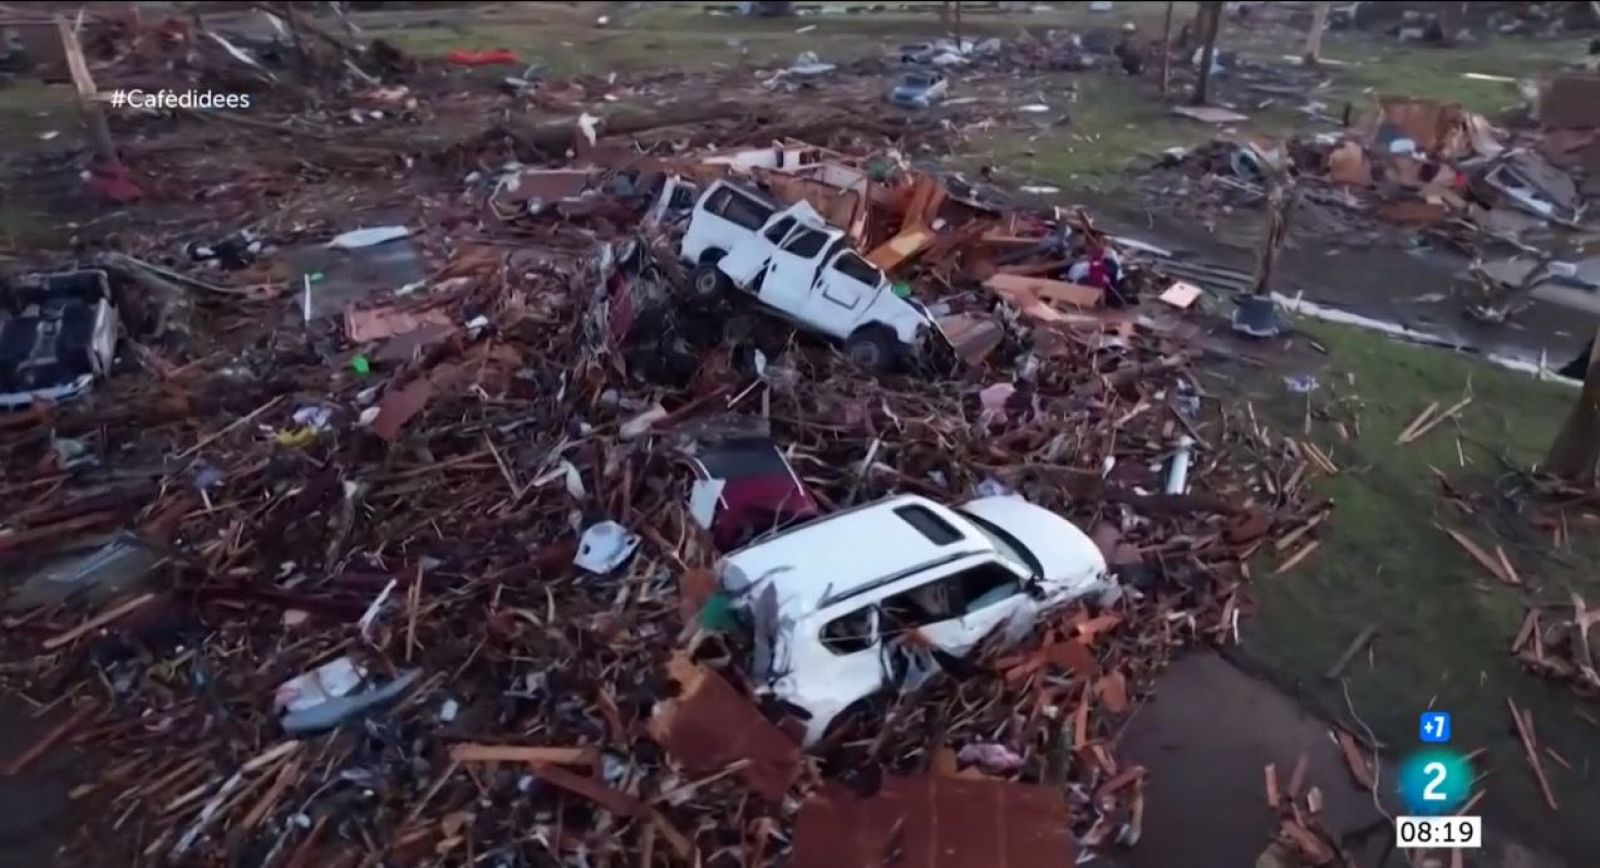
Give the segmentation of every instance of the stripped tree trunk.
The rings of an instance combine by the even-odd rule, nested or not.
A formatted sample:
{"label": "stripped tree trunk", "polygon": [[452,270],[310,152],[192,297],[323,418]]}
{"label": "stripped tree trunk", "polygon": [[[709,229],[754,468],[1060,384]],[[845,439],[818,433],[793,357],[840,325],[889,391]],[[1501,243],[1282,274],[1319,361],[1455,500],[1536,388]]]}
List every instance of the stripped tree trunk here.
{"label": "stripped tree trunk", "polygon": [[1583,388],[1547,455],[1542,469],[1546,472],[1573,482],[1589,484],[1595,481],[1600,460],[1600,329],[1591,343],[1589,364],[1585,376]]}
{"label": "stripped tree trunk", "polygon": [[1203,50],[1192,105],[1204,105],[1207,101],[1208,86],[1211,69],[1215,58],[1216,44],[1220,31],[1223,8],[1222,0],[1206,0],[1202,7]]}
{"label": "stripped tree trunk", "polygon": [[1322,39],[1332,2],[1317,2],[1314,7],[1313,16],[1302,57],[1304,65],[1315,67],[1321,62],[1320,54]]}
{"label": "stripped tree trunk", "polygon": [[1163,98],[1167,97],[1169,92],[1171,61],[1171,55],[1173,50],[1172,39],[1172,27],[1175,3],[1169,1],[1166,5],[1162,44],[1160,91]]}

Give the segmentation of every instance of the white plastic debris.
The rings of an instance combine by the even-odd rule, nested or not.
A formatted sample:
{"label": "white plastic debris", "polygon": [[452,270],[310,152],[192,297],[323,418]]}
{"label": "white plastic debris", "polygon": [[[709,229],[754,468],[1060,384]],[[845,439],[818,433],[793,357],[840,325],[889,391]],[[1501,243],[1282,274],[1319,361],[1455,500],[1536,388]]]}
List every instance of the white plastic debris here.
{"label": "white plastic debris", "polygon": [[391,579],[361,617],[358,623],[362,639],[370,639],[370,632],[382,610],[383,606],[391,595],[397,586],[397,579]]}
{"label": "white plastic debris", "polygon": [[377,245],[410,236],[410,229],[405,226],[394,225],[359,229],[343,233],[328,242],[327,247],[336,249],[353,250]]}
{"label": "white plastic debris", "polygon": [[274,708],[279,714],[302,711],[333,698],[345,696],[359,687],[365,677],[365,673],[350,657],[344,656],[329,662],[311,671],[294,677],[282,683],[277,689],[274,696]]}
{"label": "white plastic debris", "polygon": [[620,426],[619,435],[623,440],[629,440],[636,439],[649,431],[655,422],[669,415],[667,411],[659,404],[657,404],[625,422]]}
{"label": "white plastic debris", "polygon": [[448,699],[442,705],[439,712],[439,718],[441,722],[446,723],[453,722],[458,715],[459,711],[459,703],[453,699]]}
{"label": "white plastic debris", "polygon": [[1015,496],[1016,492],[998,480],[992,477],[987,477],[980,481],[976,488],[976,495],[981,498],[1011,496]]}
{"label": "white plastic debris", "polygon": [[640,538],[618,523],[608,520],[593,525],[584,532],[574,562],[576,566],[598,575],[605,575],[619,567],[634,553],[640,542]]}
{"label": "white plastic debris", "polygon": [[712,529],[716,510],[727,482],[723,479],[697,479],[692,486],[689,499],[691,515],[702,528],[708,531]]}
{"label": "white plastic debris", "polygon": [[1187,476],[1190,464],[1193,442],[1192,438],[1185,436],[1179,439],[1178,452],[1173,457],[1171,468],[1166,482],[1165,493],[1173,495],[1182,494],[1187,486]]}
{"label": "white plastic debris", "polygon": [[597,137],[597,130],[600,119],[585,112],[580,115],[577,124],[590,146],[596,145]]}

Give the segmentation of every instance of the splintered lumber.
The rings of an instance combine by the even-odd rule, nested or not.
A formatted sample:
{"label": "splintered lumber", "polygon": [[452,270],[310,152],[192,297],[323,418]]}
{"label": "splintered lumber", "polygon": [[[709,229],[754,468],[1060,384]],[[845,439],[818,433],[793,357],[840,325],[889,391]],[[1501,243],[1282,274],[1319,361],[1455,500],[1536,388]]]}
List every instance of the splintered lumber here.
{"label": "splintered lumber", "polygon": [[1341,729],[1335,731],[1335,736],[1341,750],[1354,779],[1363,789],[1372,790],[1375,786],[1375,778],[1366,758],[1353,736]]}
{"label": "splintered lumber", "polygon": [[1453,417],[1472,402],[1472,397],[1468,396],[1419,426],[1402,433],[1398,442],[1404,444],[1412,443],[1424,436],[1436,426],[1446,420]]}
{"label": "splintered lumber", "polygon": [[1547,803],[1552,810],[1560,810],[1544,770],[1530,730],[1531,715],[1527,720],[1511,698],[1507,697],[1506,702],[1512,717],[1527,758]]}
{"label": "splintered lumber", "polygon": [[1278,781],[1275,764],[1269,762],[1264,768],[1265,788],[1266,798],[1269,806],[1276,810],[1280,808],[1282,802]]}
{"label": "splintered lumber", "polygon": [[80,706],[66,719],[52,729],[25,751],[14,758],[0,769],[0,776],[7,777],[18,775],[63,739],[69,735],[100,709],[99,702],[91,701]]}
{"label": "splintered lumber", "polygon": [[1291,800],[1297,798],[1303,788],[1309,765],[1309,754],[1301,753],[1297,759],[1288,783],[1287,792]]}
{"label": "splintered lumber", "polygon": [[1414,436],[1414,432],[1428,422],[1439,406],[1438,402],[1432,402],[1416,417],[1407,426],[1397,437],[1396,444],[1408,443]]}
{"label": "splintered lumber", "polygon": [[1501,563],[1488,555],[1485,551],[1469,538],[1460,532],[1452,528],[1437,525],[1448,534],[1475,560],[1499,580],[1504,583],[1510,585],[1519,584],[1514,578],[1506,573]]}
{"label": "splintered lumber", "polygon": [[156,599],[157,594],[150,592],[125,602],[90,619],[79,626],[46,640],[42,646],[47,651],[69,644],[77,639],[121,618]]}
{"label": "splintered lumber", "polygon": [[1304,560],[1321,545],[1322,540],[1314,540],[1290,557],[1281,565],[1275,570],[1274,575],[1281,575],[1287,572]]}
{"label": "splintered lumber", "polygon": [[559,765],[592,766],[598,761],[598,751],[592,747],[546,747],[461,743],[450,746],[450,756],[453,762],[512,762],[532,764],[546,763]]}

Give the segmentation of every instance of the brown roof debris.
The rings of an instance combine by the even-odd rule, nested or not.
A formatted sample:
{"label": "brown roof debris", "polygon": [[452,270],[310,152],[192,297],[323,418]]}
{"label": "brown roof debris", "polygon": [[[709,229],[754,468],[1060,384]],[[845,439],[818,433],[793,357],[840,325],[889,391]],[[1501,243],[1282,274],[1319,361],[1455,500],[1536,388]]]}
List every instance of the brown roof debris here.
{"label": "brown roof debris", "polygon": [[795,868],[867,868],[888,863],[925,868],[953,868],[980,864],[1006,868],[1057,868],[1074,864],[1077,847],[1068,828],[1066,805],[1059,791],[1050,787],[929,775],[915,778],[887,777],[878,793],[863,799],[838,786],[827,787],[806,802],[796,818],[794,860]]}

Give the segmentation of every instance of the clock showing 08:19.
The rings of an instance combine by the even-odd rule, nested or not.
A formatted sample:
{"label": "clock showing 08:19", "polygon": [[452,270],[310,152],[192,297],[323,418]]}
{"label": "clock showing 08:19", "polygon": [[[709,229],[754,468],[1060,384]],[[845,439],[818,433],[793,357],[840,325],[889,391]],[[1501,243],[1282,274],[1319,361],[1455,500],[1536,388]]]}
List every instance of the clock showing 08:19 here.
{"label": "clock showing 08:19", "polygon": [[1481,848],[1481,818],[1452,815],[1467,801],[1473,777],[1469,760],[1449,749],[1426,749],[1407,757],[1400,767],[1397,788],[1410,816],[1396,817],[1396,845],[1401,848]]}

